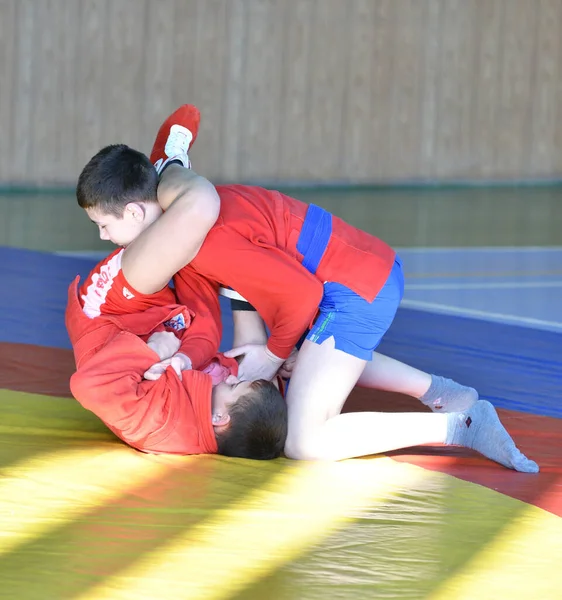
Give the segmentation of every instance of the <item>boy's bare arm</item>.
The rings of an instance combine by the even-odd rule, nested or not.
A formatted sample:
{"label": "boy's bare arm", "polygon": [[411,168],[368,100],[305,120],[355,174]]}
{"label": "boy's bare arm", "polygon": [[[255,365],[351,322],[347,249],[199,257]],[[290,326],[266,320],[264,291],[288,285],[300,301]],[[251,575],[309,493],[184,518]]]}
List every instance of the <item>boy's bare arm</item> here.
{"label": "boy's bare arm", "polygon": [[219,197],[213,185],[206,179],[179,165],[170,165],[163,174],[158,189],[158,201],[166,212],[153,223],[124,250],[122,261],[123,274],[132,287],[143,294],[152,294],[162,289],[178,271],[195,257],[209,231],[217,220],[220,208]]}
{"label": "boy's bare arm", "polygon": [[257,311],[232,310],[234,330],[233,347],[234,348],[248,344],[260,344],[265,345],[268,338],[265,323]]}

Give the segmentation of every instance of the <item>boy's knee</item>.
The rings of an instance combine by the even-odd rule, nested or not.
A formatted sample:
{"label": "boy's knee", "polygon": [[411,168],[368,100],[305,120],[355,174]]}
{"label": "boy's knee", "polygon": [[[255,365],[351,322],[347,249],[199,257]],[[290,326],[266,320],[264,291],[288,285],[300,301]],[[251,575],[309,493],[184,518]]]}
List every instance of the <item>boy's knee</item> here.
{"label": "boy's knee", "polygon": [[304,440],[298,439],[294,436],[288,436],[285,444],[284,453],[287,458],[295,460],[318,460],[322,457],[319,456],[318,450],[310,440]]}

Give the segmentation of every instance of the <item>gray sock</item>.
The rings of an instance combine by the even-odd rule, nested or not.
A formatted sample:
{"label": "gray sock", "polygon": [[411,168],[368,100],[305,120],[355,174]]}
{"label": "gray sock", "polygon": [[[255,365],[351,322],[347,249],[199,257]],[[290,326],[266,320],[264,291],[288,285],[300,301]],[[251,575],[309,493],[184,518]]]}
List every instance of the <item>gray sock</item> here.
{"label": "gray sock", "polygon": [[458,445],[474,449],[488,458],[514,470],[529,473],[537,473],[539,469],[538,465],[523,455],[517,448],[513,440],[500,421],[496,411],[490,402],[483,400],[478,400],[468,411],[448,414],[448,422],[447,445]]}
{"label": "gray sock", "polygon": [[432,412],[461,412],[469,409],[479,398],[478,393],[474,388],[463,386],[450,379],[431,374],[431,384],[429,390],[419,399],[422,403],[431,408]]}

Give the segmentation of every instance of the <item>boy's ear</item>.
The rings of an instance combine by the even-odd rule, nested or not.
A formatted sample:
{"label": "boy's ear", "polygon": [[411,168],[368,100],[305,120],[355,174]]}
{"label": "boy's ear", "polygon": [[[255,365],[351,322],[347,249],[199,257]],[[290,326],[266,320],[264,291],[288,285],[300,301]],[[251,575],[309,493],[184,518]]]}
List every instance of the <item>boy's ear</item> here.
{"label": "boy's ear", "polygon": [[212,424],[214,428],[216,433],[219,433],[227,428],[230,422],[230,415],[227,413],[216,413],[212,415]]}
{"label": "boy's ear", "polygon": [[141,221],[144,217],[145,212],[144,207],[139,204],[135,202],[129,202],[125,207],[124,212],[124,216],[127,215],[137,220]]}

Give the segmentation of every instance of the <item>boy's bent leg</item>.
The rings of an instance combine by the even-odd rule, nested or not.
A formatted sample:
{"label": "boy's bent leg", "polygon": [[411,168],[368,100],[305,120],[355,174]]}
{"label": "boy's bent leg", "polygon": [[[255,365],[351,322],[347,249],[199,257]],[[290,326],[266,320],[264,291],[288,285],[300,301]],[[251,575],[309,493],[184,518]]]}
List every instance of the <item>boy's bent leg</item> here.
{"label": "boy's bent leg", "polygon": [[419,398],[428,391],[431,384],[431,375],[380,353],[374,352],[371,360],[366,363],[364,370],[358,380],[358,385],[362,387],[397,392]]}
{"label": "boy's bent leg", "polygon": [[447,435],[447,415],[436,415],[428,413],[355,413],[341,414],[341,409],[364,367],[365,361],[335,349],[333,337],[319,345],[306,340],[301,349],[287,393],[288,415],[288,435],[284,453],[290,458],[304,460],[339,460],[383,452],[424,443],[444,443]]}
{"label": "boy's bent leg", "polygon": [[365,368],[358,381],[358,385],[362,387],[377,389],[405,394],[417,398],[434,412],[451,412],[467,410],[478,400],[478,392],[473,388],[461,385],[450,379],[427,373],[384,355],[375,352],[372,359],[366,364]]}
{"label": "boy's bent leg", "polygon": [[339,414],[347,398],[364,368],[365,361],[334,348],[334,338],[329,338],[320,344],[305,340],[300,350],[287,392],[288,418],[288,434],[284,453],[290,458],[305,460],[325,459],[321,437],[327,420]]}
{"label": "boy's bent leg", "polygon": [[338,415],[327,420],[317,437],[314,458],[328,460],[337,460],[370,454],[376,454],[423,444],[436,444],[455,445],[473,449],[490,459],[506,467],[521,472],[536,473],[540,470],[537,464],[522,454],[509,434],[501,423],[493,406],[488,401],[478,401],[468,411],[438,414],[430,413],[350,413]]}
{"label": "boy's bent leg", "polygon": [[299,355],[287,394],[288,414],[288,435],[284,453],[290,458],[304,460],[339,460],[383,452],[425,443],[445,443],[447,435],[448,415],[437,415],[429,413],[355,413],[339,414],[364,365],[364,361],[335,349],[333,337],[318,345],[305,340]]}
{"label": "boy's bent leg", "polygon": [[288,434],[285,447],[286,457],[301,460],[339,460],[384,452],[424,444],[436,444],[459,445],[477,450],[489,458],[509,468],[524,472],[538,472],[538,465],[523,456],[501,423],[493,406],[485,401],[479,401],[467,411],[444,414],[424,413],[382,413],[370,412],[339,414],[343,405],[362,369],[364,361],[335,349],[332,337],[320,345],[304,341],[287,394],[288,416]]}

